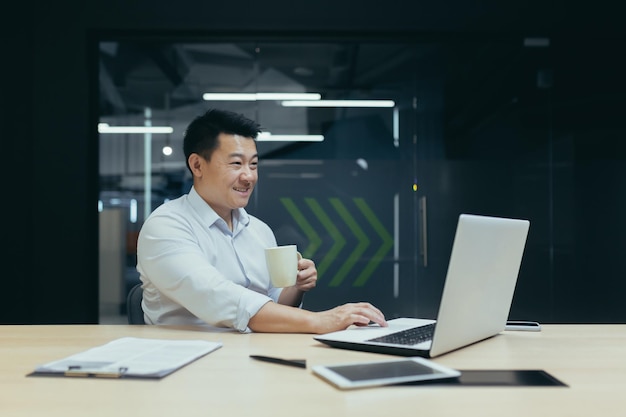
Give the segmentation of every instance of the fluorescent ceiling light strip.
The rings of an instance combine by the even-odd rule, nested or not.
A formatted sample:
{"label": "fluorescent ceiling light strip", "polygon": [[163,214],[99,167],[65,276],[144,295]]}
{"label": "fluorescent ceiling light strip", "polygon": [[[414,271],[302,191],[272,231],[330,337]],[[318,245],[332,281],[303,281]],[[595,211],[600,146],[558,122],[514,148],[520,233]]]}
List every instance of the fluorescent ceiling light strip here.
{"label": "fluorescent ceiling light strip", "polygon": [[268,132],[262,132],[257,136],[257,141],[285,141],[308,142],[321,142],[325,139],[323,135],[297,135],[293,134],[289,135],[274,135]]}
{"label": "fluorescent ceiling light strip", "polygon": [[105,134],[120,134],[124,133],[137,134],[151,133],[156,134],[168,134],[173,133],[173,128],[169,126],[110,126],[106,123],[98,123],[98,132]]}
{"label": "fluorescent ceiling light strip", "polygon": [[392,100],[329,100],[309,101],[293,100],[291,101],[282,101],[281,105],[285,107],[364,107],[387,108],[395,107],[395,102]]}
{"label": "fluorescent ceiling light strip", "polygon": [[271,93],[204,93],[202,98],[206,101],[254,101],[273,100],[277,101],[282,100],[321,100],[321,94],[317,93]]}
{"label": "fluorescent ceiling light strip", "polygon": [[257,100],[321,100],[321,94],[317,93],[256,93]]}

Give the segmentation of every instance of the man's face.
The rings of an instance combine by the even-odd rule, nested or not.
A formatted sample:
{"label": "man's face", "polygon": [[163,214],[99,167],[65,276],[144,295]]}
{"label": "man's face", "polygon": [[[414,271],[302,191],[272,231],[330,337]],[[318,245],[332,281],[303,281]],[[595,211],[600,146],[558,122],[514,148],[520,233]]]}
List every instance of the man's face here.
{"label": "man's face", "polygon": [[258,155],[255,141],[253,139],[231,134],[219,134],[218,139],[219,145],[212,155],[210,161],[198,158],[201,169],[201,176],[195,180],[196,188],[198,192],[207,203],[224,219],[230,219],[231,210],[244,207],[248,204],[251,194],[258,179]]}

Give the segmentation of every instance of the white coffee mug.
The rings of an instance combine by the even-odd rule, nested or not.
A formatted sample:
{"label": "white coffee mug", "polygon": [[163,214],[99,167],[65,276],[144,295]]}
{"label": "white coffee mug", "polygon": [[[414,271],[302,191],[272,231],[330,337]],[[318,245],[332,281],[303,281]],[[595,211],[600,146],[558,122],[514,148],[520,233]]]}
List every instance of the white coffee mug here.
{"label": "white coffee mug", "polygon": [[267,266],[271,281],[274,287],[286,287],[295,285],[298,271],[297,263],[301,256],[297,249],[297,245],[285,245],[265,249],[265,254]]}

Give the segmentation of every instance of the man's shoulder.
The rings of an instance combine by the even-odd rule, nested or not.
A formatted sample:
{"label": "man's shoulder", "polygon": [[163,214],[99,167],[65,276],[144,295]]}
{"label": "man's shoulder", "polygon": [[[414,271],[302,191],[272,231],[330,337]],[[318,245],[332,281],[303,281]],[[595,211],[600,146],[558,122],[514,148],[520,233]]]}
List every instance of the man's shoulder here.
{"label": "man's shoulder", "polygon": [[146,221],[164,217],[179,217],[183,218],[187,216],[188,209],[186,206],[187,196],[186,194],[178,197],[174,199],[166,201],[161,204],[153,210],[146,220]]}

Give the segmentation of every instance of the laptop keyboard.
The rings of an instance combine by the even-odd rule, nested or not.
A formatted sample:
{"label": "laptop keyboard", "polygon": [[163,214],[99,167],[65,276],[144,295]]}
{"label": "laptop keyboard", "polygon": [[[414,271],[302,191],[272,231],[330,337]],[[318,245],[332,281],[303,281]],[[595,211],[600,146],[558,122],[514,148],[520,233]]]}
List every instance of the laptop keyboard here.
{"label": "laptop keyboard", "polygon": [[431,340],[433,335],[436,322],[426,325],[408,329],[382,336],[366,340],[369,342],[373,342],[388,343],[404,345],[412,345]]}

